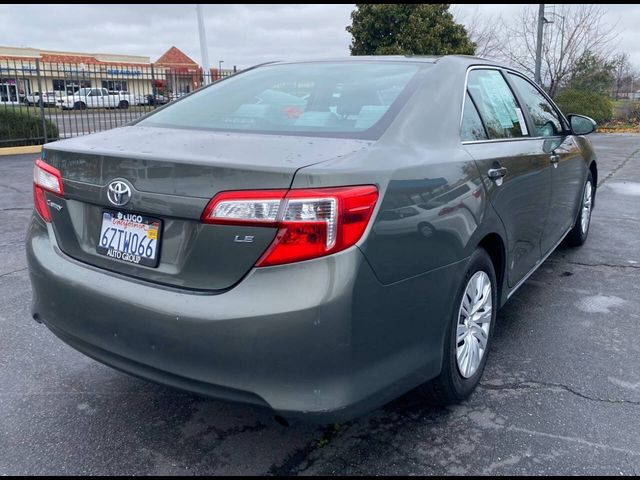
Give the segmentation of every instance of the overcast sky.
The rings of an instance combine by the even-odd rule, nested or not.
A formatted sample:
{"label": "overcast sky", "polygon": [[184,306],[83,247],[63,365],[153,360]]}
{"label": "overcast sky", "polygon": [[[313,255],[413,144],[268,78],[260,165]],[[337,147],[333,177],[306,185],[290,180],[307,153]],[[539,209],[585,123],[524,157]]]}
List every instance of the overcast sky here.
{"label": "overcast sky", "polygon": [[[34,5],[0,4],[0,46],[19,46],[53,50],[146,55],[154,61],[173,44],[197,61],[201,62],[195,4],[173,5],[123,5],[119,4],[79,5]],[[345,56],[349,54],[350,35],[345,31],[354,5],[340,4],[336,5],[203,5],[211,66],[217,66],[219,59],[224,61],[223,68],[236,65],[240,68],[271,60]],[[603,6],[607,10],[606,21],[611,24],[618,22],[620,30],[619,50],[629,52],[636,67],[640,66],[640,5],[615,4]],[[459,18],[464,19],[474,15],[493,17],[500,14],[507,20],[517,15],[522,5],[478,5],[455,4],[451,7]]]}

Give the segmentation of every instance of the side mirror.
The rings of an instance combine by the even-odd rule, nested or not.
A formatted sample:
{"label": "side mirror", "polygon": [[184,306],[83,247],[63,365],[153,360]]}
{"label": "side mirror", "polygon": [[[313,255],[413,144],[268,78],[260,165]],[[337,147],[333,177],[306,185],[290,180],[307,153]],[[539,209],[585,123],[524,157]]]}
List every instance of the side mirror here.
{"label": "side mirror", "polygon": [[568,116],[571,127],[573,134],[578,135],[586,135],[591,133],[595,131],[597,126],[596,122],[592,118],[582,115],[572,114]]}

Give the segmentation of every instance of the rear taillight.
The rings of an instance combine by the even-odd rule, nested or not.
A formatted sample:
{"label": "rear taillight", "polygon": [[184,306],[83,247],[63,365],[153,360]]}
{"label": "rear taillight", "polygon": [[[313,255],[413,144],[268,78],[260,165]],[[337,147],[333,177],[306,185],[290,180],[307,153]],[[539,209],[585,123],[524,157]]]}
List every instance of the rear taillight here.
{"label": "rear taillight", "polygon": [[62,181],[60,173],[57,169],[37,158],[35,163],[33,172],[34,192],[34,202],[36,210],[41,217],[47,222],[51,222],[51,215],[47,203],[45,191],[53,193],[59,196],[63,196],[63,192]]}
{"label": "rear taillight", "polygon": [[256,266],[270,266],[310,259],[338,252],[352,246],[360,239],[366,228],[378,198],[378,189],[374,186],[356,186],[349,187],[310,189],[222,192],[211,200],[201,216],[204,223],[278,227],[278,232],[273,242],[256,264]]}

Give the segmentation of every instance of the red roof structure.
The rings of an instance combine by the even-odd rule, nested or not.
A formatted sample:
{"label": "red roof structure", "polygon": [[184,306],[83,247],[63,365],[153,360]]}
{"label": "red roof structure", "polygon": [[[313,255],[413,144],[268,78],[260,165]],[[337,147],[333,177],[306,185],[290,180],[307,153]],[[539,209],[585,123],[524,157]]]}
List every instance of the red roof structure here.
{"label": "red roof structure", "polygon": [[200,87],[202,82],[202,68],[192,59],[176,47],[173,46],[163,54],[154,64],[158,67],[164,68],[166,77],[173,91],[179,91],[188,92]]}
{"label": "red roof structure", "polygon": [[156,61],[156,65],[160,65],[170,67],[198,67],[198,64],[175,46],[173,46],[168,50]]}

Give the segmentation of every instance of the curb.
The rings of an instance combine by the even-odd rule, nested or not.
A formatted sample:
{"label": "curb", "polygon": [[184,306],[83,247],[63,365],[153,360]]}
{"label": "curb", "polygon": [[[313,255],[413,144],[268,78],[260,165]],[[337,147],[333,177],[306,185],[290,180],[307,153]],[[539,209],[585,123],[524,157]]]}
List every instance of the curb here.
{"label": "curb", "polygon": [[35,146],[9,147],[0,148],[0,156],[7,155],[32,154],[36,153],[40,153],[43,145],[33,145]]}

